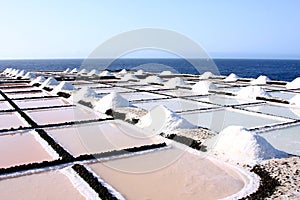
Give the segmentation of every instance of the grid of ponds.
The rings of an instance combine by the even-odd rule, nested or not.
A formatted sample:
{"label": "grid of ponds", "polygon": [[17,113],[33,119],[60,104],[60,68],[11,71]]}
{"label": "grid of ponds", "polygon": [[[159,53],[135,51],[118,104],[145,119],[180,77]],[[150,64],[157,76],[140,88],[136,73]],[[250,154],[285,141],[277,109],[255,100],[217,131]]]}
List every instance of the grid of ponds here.
{"label": "grid of ponds", "polygon": [[[1,76],[0,91],[0,150],[1,154],[0,169],[0,186],[1,196],[5,199],[17,198],[21,193],[25,199],[44,198],[45,193],[48,198],[68,198],[72,199],[99,198],[105,199],[109,195],[118,199],[126,198],[131,199],[149,198],[188,199],[195,198],[201,195],[206,198],[223,198],[239,191],[246,183],[241,180],[242,174],[229,166],[225,166],[221,163],[194,154],[172,144],[166,144],[162,137],[145,132],[132,125],[122,121],[113,120],[111,116],[99,113],[87,107],[73,103],[66,98],[55,95],[23,82]],[[113,91],[118,92],[135,106],[150,111],[155,105],[163,105],[177,113],[196,126],[207,128],[215,132],[219,132],[224,128],[230,125],[238,125],[255,130],[262,130],[267,127],[286,126],[299,123],[299,109],[289,107],[260,100],[244,100],[222,94],[211,93],[207,95],[198,95],[193,93],[189,86],[185,88],[167,89],[161,84],[143,84],[133,81],[121,82],[117,79],[75,80],[70,82],[77,88],[90,87],[103,96]],[[300,155],[299,148],[299,125],[286,128],[276,129],[261,133],[269,142],[279,149],[294,154]],[[273,97],[288,100],[300,91],[288,91],[282,86],[268,85],[265,86]],[[227,83],[215,78],[212,82],[221,88],[217,91],[237,92],[241,88],[250,84],[246,82]],[[51,75],[62,76],[61,72],[40,72],[37,74],[47,76]],[[193,77],[192,81],[185,82],[197,83],[197,77]],[[186,80],[191,77],[179,76]]]}

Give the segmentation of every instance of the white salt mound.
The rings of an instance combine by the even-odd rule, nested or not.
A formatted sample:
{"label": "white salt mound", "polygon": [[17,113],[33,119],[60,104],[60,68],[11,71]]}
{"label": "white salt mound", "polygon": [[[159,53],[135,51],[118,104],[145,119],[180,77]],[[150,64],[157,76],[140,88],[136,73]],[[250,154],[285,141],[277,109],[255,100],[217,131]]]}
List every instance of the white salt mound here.
{"label": "white salt mound", "polygon": [[127,99],[126,99],[116,92],[111,92],[111,93],[107,95],[102,98],[97,102],[96,103],[94,109],[100,112],[104,113],[108,110],[110,109],[124,107],[132,107],[132,106]]}
{"label": "white salt mound", "polygon": [[71,73],[77,73],[78,72],[77,68],[73,68],[69,73],[73,74]]}
{"label": "white salt mound", "polygon": [[214,90],[218,89],[218,87],[212,83],[208,81],[200,81],[198,82],[194,85],[192,87],[192,91],[197,94],[201,95],[205,95],[209,94],[209,90]]}
{"label": "white salt mound", "polygon": [[88,76],[93,76],[99,74],[99,71],[96,69],[94,69],[90,71],[87,75]]}
{"label": "white salt mound", "polygon": [[87,74],[89,71],[87,69],[83,69],[79,71],[78,74]]}
{"label": "white salt mound", "polygon": [[286,84],[286,88],[289,89],[296,89],[300,88],[300,77],[297,78],[290,82]]}
{"label": "white salt mound", "polygon": [[233,73],[232,73],[223,80],[226,82],[233,82],[237,81],[239,77],[235,74]]}
{"label": "white salt mound", "polygon": [[160,106],[156,106],[150,110],[147,114],[140,118],[139,122],[135,125],[153,133],[155,133],[159,134],[162,132],[167,133],[171,133],[173,130],[182,128],[183,129],[195,128],[196,127],[183,118],[175,113],[164,106],[162,105],[158,105]]}
{"label": "white salt mound", "polygon": [[144,71],[140,69],[141,70],[139,70],[133,74],[137,75],[143,75],[144,73]]}
{"label": "white salt mound", "polygon": [[73,93],[69,99],[73,101],[74,102],[78,102],[82,100],[82,101],[91,102],[93,104],[96,100],[101,98],[101,96],[99,95],[93,90],[87,87],[84,87],[78,90],[73,92]]}
{"label": "white salt mound", "polygon": [[244,87],[237,93],[237,97],[239,98],[246,99],[256,99],[256,97],[271,97],[271,95],[264,90],[261,86],[246,86],[248,87]]}
{"label": "white salt mound", "polygon": [[66,74],[70,72],[70,68],[68,68],[62,72]]}
{"label": "white salt mound", "polygon": [[121,81],[137,80],[139,79],[134,75],[132,74],[125,74],[127,75],[123,75],[125,76],[121,78]]}
{"label": "white salt mound", "polygon": [[295,95],[294,97],[289,100],[289,103],[298,107],[300,107],[300,94]]}
{"label": "white salt mound", "polygon": [[34,79],[34,80],[30,82],[30,85],[32,85],[36,83],[40,83],[39,84],[43,83],[46,79],[46,78],[42,76],[38,76],[38,77]]}
{"label": "white salt mound", "polygon": [[170,75],[174,74],[170,71],[164,71],[159,74],[161,75]]}
{"label": "white salt mound", "polygon": [[26,75],[24,74],[28,73],[24,70],[22,70],[15,76],[18,77],[22,77]]}
{"label": "white salt mound", "polygon": [[119,72],[117,73],[120,75],[124,75],[128,73],[126,69],[123,69]]}
{"label": "white salt mound", "polygon": [[200,76],[199,78],[202,79],[208,79],[213,76],[214,76],[212,72],[205,72],[201,75]]}
{"label": "white salt mound", "polygon": [[55,78],[51,77],[50,77],[42,83],[40,87],[40,88],[49,87],[53,87],[59,84],[57,80]]}
{"label": "white salt mound", "polygon": [[251,81],[250,84],[255,85],[259,85],[266,84],[268,80],[269,81],[271,80],[266,76],[260,75],[262,76],[260,76],[256,79]]}
{"label": "white salt mound", "polygon": [[156,76],[149,76],[145,79],[140,81],[143,83],[162,83],[163,81],[160,77]]}
{"label": "white salt mound", "polygon": [[8,74],[14,69],[11,68],[7,68],[1,73],[4,74]]}
{"label": "white salt mound", "polygon": [[32,79],[36,78],[36,75],[35,74],[31,72],[27,72],[23,77],[25,79]]}
{"label": "white salt mound", "polygon": [[65,91],[70,91],[75,90],[75,87],[70,83],[66,81],[63,81],[58,84],[60,85],[58,85],[53,89],[52,93],[57,94],[58,92]]}
{"label": "white salt mound", "polygon": [[13,77],[13,76],[17,75],[20,71],[21,70],[13,69],[9,74],[9,76]]}
{"label": "white salt mound", "polygon": [[225,160],[234,162],[238,163],[251,164],[255,164],[267,159],[286,157],[287,153],[280,151],[276,149],[265,139],[261,136],[252,132],[251,132],[243,127],[239,126],[229,126],[219,133],[216,144],[213,149],[213,152],[219,157]]}
{"label": "white salt mound", "polygon": [[115,75],[110,72],[105,70],[105,71],[102,72],[98,75],[101,77],[115,77],[113,76]]}
{"label": "white salt mound", "polygon": [[176,86],[179,86],[186,85],[186,83],[183,79],[179,77],[174,77],[176,78],[171,78],[171,79],[164,83],[164,86],[168,88],[176,88]]}

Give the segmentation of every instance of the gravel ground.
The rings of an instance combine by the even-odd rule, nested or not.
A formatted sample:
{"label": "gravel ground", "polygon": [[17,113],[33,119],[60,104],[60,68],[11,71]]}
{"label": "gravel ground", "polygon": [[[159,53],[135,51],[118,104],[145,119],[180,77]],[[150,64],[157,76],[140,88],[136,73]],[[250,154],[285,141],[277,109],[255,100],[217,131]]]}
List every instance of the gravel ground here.
{"label": "gravel ground", "polygon": [[261,166],[263,166],[265,170],[269,172],[272,177],[277,178],[280,182],[281,186],[277,187],[275,193],[269,198],[267,199],[300,199],[300,158],[299,156],[295,156],[293,157],[278,159],[274,159],[268,160],[261,164]]}

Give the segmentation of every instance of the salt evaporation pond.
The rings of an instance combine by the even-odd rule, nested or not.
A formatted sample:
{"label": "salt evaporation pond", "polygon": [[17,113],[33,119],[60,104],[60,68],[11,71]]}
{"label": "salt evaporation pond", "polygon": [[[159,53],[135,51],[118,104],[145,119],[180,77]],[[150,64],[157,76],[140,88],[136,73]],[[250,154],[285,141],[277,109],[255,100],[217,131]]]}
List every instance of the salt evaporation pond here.
{"label": "salt evaporation pond", "polygon": [[[26,164],[36,162],[41,162],[47,160],[47,161],[52,160],[52,158],[42,147],[35,139],[31,132],[23,132],[18,134],[10,135],[0,135],[0,153],[1,157],[0,164],[0,168],[5,168],[10,167],[16,165]],[[0,190],[2,194],[2,192],[4,191]]]}
{"label": "salt evaporation pond", "polygon": [[176,89],[174,90],[158,91],[157,92],[159,93],[168,95],[178,97],[190,96],[194,96],[198,94],[192,91],[193,90],[185,89]]}
{"label": "salt evaporation pond", "polygon": [[217,110],[205,112],[194,112],[182,113],[181,116],[186,119],[191,123],[195,125],[211,129],[211,130],[219,132],[225,128],[231,125],[244,126],[242,127],[251,128],[258,127],[278,123],[285,120],[280,120],[259,114],[256,114],[245,111],[241,111],[234,109],[223,109],[221,110]]}
{"label": "salt evaporation pond", "polygon": [[13,88],[8,88],[10,87],[6,88],[5,88],[0,89],[4,92],[20,92],[24,91],[37,90],[37,88],[30,86],[26,86],[28,87]]}
{"label": "salt evaporation pond", "polygon": [[18,128],[22,126],[22,127],[26,127],[29,125],[23,120],[21,120],[21,116],[16,112],[9,112],[7,113],[0,113],[0,130],[3,129]]}
{"label": "salt evaporation pond", "polygon": [[14,108],[8,103],[9,102],[4,101],[0,101],[0,111],[10,110]]}
{"label": "salt evaporation pond", "polygon": [[44,107],[61,106],[67,105],[71,104],[69,103],[65,100],[61,98],[46,98],[44,99],[40,98],[42,99],[28,100],[16,100],[15,103],[21,108],[33,108]]}
{"label": "salt evaporation pond", "polygon": [[269,92],[269,94],[273,97],[280,98],[284,99],[289,100],[296,95],[294,94],[296,93],[292,93],[280,91],[278,92]]}
{"label": "salt evaporation pond", "polygon": [[39,97],[50,96],[49,94],[43,91],[33,91],[35,92],[30,92],[18,93],[20,92],[16,93],[9,93],[5,94],[10,98],[12,99],[23,98],[30,98],[35,97],[33,98]]}
{"label": "salt evaporation pond", "polygon": [[300,133],[299,131],[300,127],[298,126],[294,126],[288,128],[275,130],[266,132],[261,134],[261,136],[262,136],[276,148],[278,149],[294,155],[299,155],[300,157]]}
{"label": "salt evaporation pond", "polygon": [[74,187],[68,178],[63,174],[59,171],[51,171],[49,172],[40,173],[34,174],[21,176],[13,178],[6,179],[2,179],[0,182],[1,199],[63,199],[75,199],[73,200],[85,199]]}
{"label": "salt evaporation pond", "polygon": [[284,117],[295,119],[300,119],[300,108],[292,108],[272,105],[266,104],[264,105],[262,105],[245,107],[245,109],[253,111],[257,111],[260,112],[274,115]]}
{"label": "salt evaporation pond", "polygon": [[197,109],[210,108],[215,106],[209,104],[188,100],[177,98],[171,98],[173,99],[163,100],[159,100],[143,102],[136,103],[132,104],[138,107],[147,110],[151,110],[154,106],[159,105],[163,105],[169,109],[175,112],[188,111]]}
{"label": "salt evaporation pond", "polygon": [[126,148],[136,147],[158,143],[163,142],[154,136],[147,134],[143,131],[132,125],[119,121],[113,121],[111,122],[103,122],[95,124],[89,124],[78,126],[72,127],[58,128],[48,129],[47,131],[55,140],[66,148],[70,152],[75,156],[78,156],[82,154],[91,154],[105,152],[113,150],[118,150]]}
{"label": "salt evaporation pond", "polygon": [[108,88],[109,87],[105,88],[95,88],[93,89],[96,93],[101,94],[108,94],[112,92],[119,92],[117,93],[126,92],[132,92],[133,90],[126,88],[116,87],[112,87]]}
{"label": "salt evaporation pond", "polygon": [[[168,149],[156,151],[150,153],[107,161],[93,164],[89,164],[89,167],[103,179],[121,193],[127,199],[200,199],[220,199],[238,192],[244,187],[245,183],[243,179],[247,179],[241,173],[235,170],[230,167],[212,160],[198,156],[174,147]],[[169,161],[173,158],[173,162]]]}
{"label": "salt evaporation pond", "polygon": [[202,96],[188,97],[188,99],[196,100],[205,102],[212,103],[220,105],[235,105],[242,104],[253,103],[257,101],[249,100],[242,100],[234,98],[230,98],[222,96],[216,95],[210,95],[208,96]]}
{"label": "salt evaporation pond", "polygon": [[120,95],[129,101],[147,100],[152,99],[160,99],[167,98],[167,97],[163,95],[155,94],[147,92],[138,92],[140,93],[134,92],[129,92],[127,93],[120,93]]}
{"label": "salt evaporation pond", "polygon": [[59,123],[71,122],[75,121],[88,120],[98,119],[103,117],[103,115],[101,115],[86,109],[81,109],[76,107],[73,107],[69,108],[55,108],[44,110],[38,110],[26,111],[27,114],[36,122],[40,125],[52,124]]}

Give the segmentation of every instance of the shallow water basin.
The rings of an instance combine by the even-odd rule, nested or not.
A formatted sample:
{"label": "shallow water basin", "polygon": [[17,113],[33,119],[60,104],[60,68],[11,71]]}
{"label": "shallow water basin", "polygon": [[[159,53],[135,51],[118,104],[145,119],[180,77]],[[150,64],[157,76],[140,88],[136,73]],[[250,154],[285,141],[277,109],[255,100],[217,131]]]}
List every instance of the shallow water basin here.
{"label": "shallow water basin", "polygon": [[300,126],[296,126],[292,127],[266,132],[260,135],[262,136],[270,142],[274,147],[278,149],[286,152],[292,154],[300,156]]}
{"label": "shallow water basin", "polygon": [[21,108],[30,108],[47,107],[58,106],[69,105],[70,103],[61,98],[46,98],[44,99],[40,98],[42,99],[26,100],[15,100],[14,102]]}
{"label": "shallow water basin", "polygon": [[257,101],[251,100],[241,100],[232,98],[228,98],[223,96],[217,95],[210,95],[208,96],[203,96],[187,97],[190,99],[206,102],[212,103],[220,105],[236,105],[240,104],[253,103]]}
{"label": "shallow water basin", "polygon": [[49,171],[51,172],[46,172],[35,174],[0,180],[0,184],[1,198],[4,199],[65,199],[85,199],[74,187],[68,178],[68,177],[63,174],[59,171]]}
{"label": "shallow water basin", "polygon": [[192,110],[206,108],[214,107],[214,106],[209,104],[182,99],[176,98],[172,98],[174,99],[161,100],[157,100],[144,102],[136,103],[132,104],[140,108],[147,109],[145,110],[150,110],[154,107],[159,105],[163,105],[167,107],[169,109],[175,112],[187,111]]}
{"label": "shallow water basin", "polygon": [[0,101],[0,111],[2,111],[14,109],[7,101]]}
{"label": "shallow water basin", "polygon": [[52,158],[42,147],[35,139],[33,135],[29,132],[23,132],[25,133],[21,133],[12,135],[0,135],[0,153],[1,157],[0,164],[0,168],[5,168],[17,165],[26,164],[36,162],[41,162],[46,160],[48,161],[52,160]]}
{"label": "shallow water basin", "polygon": [[50,124],[61,123],[77,121],[88,120],[103,118],[104,115],[101,115],[92,111],[86,109],[82,109],[75,107],[71,107],[69,108],[59,108],[43,110],[38,110],[26,111],[27,114],[36,122],[40,125]]}
{"label": "shallow water basin", "polygon": [[167,97],[163,95],[155,94],[147,92],[129,92],[127,93],[121,93],[120,95],[122,96],[129,101],[145,100],[154,99],[160,99],[167,98]]}
{"label": "shallow water basin", "polygon": [[192,91],[193,90],[185,89],[174,89],[174,90],[158,91],[156,92],[163,94],[170,95],[176,97],[190,96],[194,96],[198,94]]}
{"label": "shallow water basin", "polygon": [[10,98],[13,99],[21,98],[25,98],[38,97],[50,96],[49,94],[43,91],[38,92],[37,90],[36,92],[32,92],[18,93],[9,93],[5,94]]}
{"label": "shallow water basin", "polygon": [[119,92],[117,93],[126,92],[130,92],[134,90],[132,90],[127,88],[115,87],[108,87],[104,88],[93,88],[94,91],[99,94],[107,94],[113,92]]}
{"label": "shallow water basin", "polygon": [[71,153],[75,156],[78,156],[82,154],[91,154],[110,151],[113,150],[120,150],[126,148],[136,147],[145,145],[149,145],[155,143],[160,143],[161,141],[152,135],[148,135],[143,131],[132,125],[130,125],[120,121],[112,121],[110,122],[104,122],[70,127],[55,129],[48,129],[47,132],[59,143],[63,146]]}
{"label": "shallow water basin", "polygon": [[199,126],[211,129],[212,130],[218,132],[231,125],[244,126],[242,127],[250,128],[263,126],[282,122],[282,120],[274,119],[271,117],[259,114],[254,114],[250,112],[245,111],[241,111],[234,109],[223,109],[219,110],[204,112],[196,112],[182,113],[181,116],[186,119],[193,124]]}
{"label": "shallow water basin", "polygon": [[10,112],[8,113],[0,113],[0,130],[2,129],[19,128],[20,126],[24,127],[28,127],[28,125],[21,117],[17,112]]}
{"label": "shallow water basin", "polygon": [[300,108],[293,108],[277,106],[273,105],[266,104],[264,105],[255,106],[243,107],[248,110],[260,112],[269,114],[277,116],[285,117],[295,119],[300,119]]}
{"label": "shallow water basin", "polygon": [[297,94],[295,93],[287,92],[279,91],[277,92],[269,92],[269,94],[273,97],[284,99],[289,100]]}
{"label": "shallow water basin", "polygon": [[219,164],[214,163],[216,162],[205,158],[197,156],[188,152],[173,147],[169,149],[159,150],[141,155],[131,156],[126,158],[116,159],[109,161],[94,163],[88,166],[105,181],[111,185],[127,199],[200,199],[219,199],[235,193],[242,189],[245,183],[241,179],[241,174],[226,166]]}

